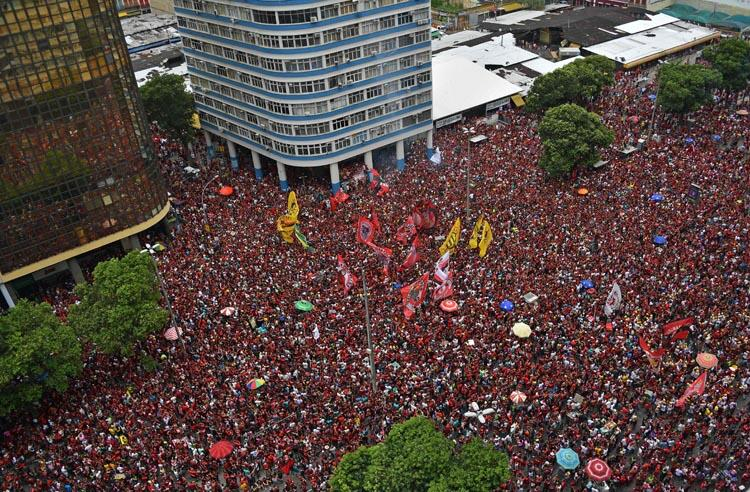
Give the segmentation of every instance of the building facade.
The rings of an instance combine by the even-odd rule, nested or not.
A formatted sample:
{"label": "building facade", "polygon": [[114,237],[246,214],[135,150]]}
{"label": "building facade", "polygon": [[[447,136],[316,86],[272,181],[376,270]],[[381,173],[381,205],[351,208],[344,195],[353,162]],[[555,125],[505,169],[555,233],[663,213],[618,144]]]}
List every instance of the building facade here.
{"label": "building facade", "polygon": [[372,149],[396,143],[397,167],[404,169],[404,139],[427,133],[429,150],[432,146],[431,91],[430,2],[426,0],[343,0],[305,1],[247,0],[242,3],[198,0],[175,0],[175,9],[197,107],[210,151],[214,136],[226,139],[232,165],[237,166],[236,144],[250,149],[257,176],[262,177],[261,154],[275,161],[282,189],[287,189],[286,166],[306,167],[329,166],[333,192],[339,188],[338,162],[362,154],[368,167],[372,168]]}
{"label": "building facade", "polygon": [[166,188],[158,167],[116,10],[114,0],[48,0],[44,2],[18,0],[0,2],[0,197],[0,284],[66,262],[76,277],[76,256],[114,241],[125,239],[159,221],[169,210]]}

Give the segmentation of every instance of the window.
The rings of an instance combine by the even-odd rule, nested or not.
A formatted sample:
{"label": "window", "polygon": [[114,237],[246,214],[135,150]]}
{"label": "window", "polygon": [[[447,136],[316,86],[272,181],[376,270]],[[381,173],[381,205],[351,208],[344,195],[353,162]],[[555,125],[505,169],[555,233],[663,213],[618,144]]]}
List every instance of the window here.
{"label": "window", "polygon": [[410,67],[414,65],[415,56],[411,55],[400,59],[400,67],[401,69],[405,69]]}
{"label": "window", "polygon": [[356,104],[363,101],[364,99],[364,91],[357,91],[357,92],[349,94],[348,95],[348,104],[351,105]]}
{"label": "window", "polygon": [[279,11],[278,14],[279,24],[294,24],[310,22],[313,17],[317,17],[318,12],[316,8],[307,8],[309,9],[286,11]]}
{"label": "window", "polygon": [[340,150],[350,146],[350,139],[348,138],[343,138],[335,141],[334,144],[335,150]]}
{"label": "window", "polygon": [[340,11],[341,15],[343,15],[356,12],[357,8],[357,3],[353,1],[349,0],[340,4]]}
{"label": "window", "polygon": [[341,40],[341,29],[332,29],[323,32],[323,42],[328,43],[337,41]]}
{"label": "window", "polygon": [[417,83],[420,84],[425,83],[430,81],[430,72],[423,72],[425,73],[421,73],[417,74]]}
{"label": "window", "polygon": [[379,29],[379,22],[376,20],[372,20],[374,21],[369,21],[362,23],[361,30],[362,34],[366,34],[370,33],[375,32]]}
{"label": "window", "polygon": [[308,34],[297,35],[287,36],[282,36],[282,47],[288,48],[297,47],[303,47],[312,46],[320,44],[320,39],[317,33],[312,33]]}
{"label": "window", "polygon": [[326,65],[329,67],[337,65],[342,62],[342,53],[340,52],[335,52],[337,53],[333,53],[326,55]]}
{"label": "window", "polygon": [[369,80],[380,75],[380,66],[378,65],[373,65],[365,68],[365,79]]}
{"label": "window", "polygon": [[334,131],[338,130],[345,127],[349,126],[349,116],[345,116],[345,117],[335,119],[332,123],[332,127]]}
{"label": "window", "polygon": [[318,135],[326,133],[329,131],[329,126],[328,122],[322,122],[320,123],[316,123],[304,125],[300,125],[296,126],[296,135]]}
{"label": "window", "polygon": [[407,24],[412,22],[412,16],[411,12],[403,12],[398,14],[398,25],[402,25]]}
{"label": "window", "polygon": [[376,87],[371,87],[367,89],[366,93],[367,95],[367,99],[372,99],[381,96],[383,92],[383,90],[382,86],[374,86]]}
{"label": "window", "polygon": [[400,80],[402,89],[414,86],[416,83],[416,78],[412,76],[404,78]]}
{"label": "window", "polygon": [[401,47],[409,46],[413,44],[414,44],[414,34],[408,34],[406,35],[400,36],[398,39],[398,46]]}
{"label": "window", "polygon": [[380,116],[383,115],[383,110],[381,106],[377,106],[377,107],[369,109],[368,112],[368,120],[371,120]]}
{"label": "window", "polygon": [[391,16],[384,17],[380,19],[380,29],[383,30],[395,27],[396,20],[395,16],[391,15]]}
{"label": "window", "polygon": [[397,48],[397,41],[394,37],[390,39],[384,40],[381,44],[381,53],[385,53],[386,52],[391,51]]}
{"label": "window", "polygon": [[347,49],[343,51],[344,60],[345,62],[352,61],[360,58],[360,50],[359,46],[354,48]]}
{"label": "window", "polygon": [[365,57],[375,55],[379,53],[379,50],[380,46],[378,42],[374,43],[371,43],[366,45],[362,47],[363,55]]}
{"label": "window", "polygon": [[275,11],[267,11],[257,10],[253,9],[253,17],[255,22],[265,24],[277,24],[276,15]]}
{"label": "window", "polygon": [[386,74],[391,73],[398,70],[398,60],[393,60],[383,63],[382,68],[383,74]]}
{"label": "window", "polygon": [[265,85],[264,83],[266,89],[272,92],[283,93],[287,93],[287,88],[285,83],[277,81],[269,80],[265,80]]}
{"label": "window", "polygon": [[334,4],[330,5],[320,6],[321,19],[325,19],[338,16],[339,14],[339,8],[338,4]]}
{"label": "window", "polygon": [[361,70],[358,70],[346,73],[346,82],[347,84],[351,84],[362,80],[362,74]]}
{"label": "window", "polygon": [[346,39],[354,37],[359,35],[359,25],[357,24],[353,24],[345,26],[342,29],[342,35],[343,39]]}

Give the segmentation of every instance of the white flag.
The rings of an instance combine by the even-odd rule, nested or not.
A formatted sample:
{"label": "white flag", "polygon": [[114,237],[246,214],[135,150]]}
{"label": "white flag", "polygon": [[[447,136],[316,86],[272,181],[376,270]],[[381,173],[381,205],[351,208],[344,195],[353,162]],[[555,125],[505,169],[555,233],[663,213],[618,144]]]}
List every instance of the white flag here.
{"label": "white flag", "polygon": [[442,157],[441,152],[439,148],[436,148],[433,154],[430,158],[431,162],[437,165],[441,165],[442,161]]}
{"label": "white flag", "polygon": [[604,308],[604,312],[607,316],[611,316],[614,311],[618,310],[621,304],[622,298],[622,294],[619,285],[615,281],[607,298]]}
{"label": "white flag", "polygon": [[316,325],[313,331],[313,337],[316,341],[320,338],[320,334],[319,330]]}

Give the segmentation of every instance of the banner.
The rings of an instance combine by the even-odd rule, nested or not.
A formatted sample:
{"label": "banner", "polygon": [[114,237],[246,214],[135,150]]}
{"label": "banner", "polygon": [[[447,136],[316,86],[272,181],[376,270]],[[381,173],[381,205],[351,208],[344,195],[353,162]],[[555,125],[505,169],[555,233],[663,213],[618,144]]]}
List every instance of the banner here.
{"label": "banner", "polygon": [[298,216],[300,209],[297,200],[296,193],[293,191],[291,191],[288,196],[287,209],[287,215],[288,215],[296,220]]}
{"label": "banner", "polygon": [[356,241],[365,244],[370,244],[374,241],[375,235],[375,229],[373,223],[368,219],[360,216],[357,223],[356,228]]}
{"label": "banner", "polygon": [[428,286],[428,280],[429,276],[425,273],[416,281],[410,285],[401,288],[401,292],[403,301],[403,311],[406,318],[410,319],[416,310],[421,304],[425,298]]}
{"label": "banner", "polygon": [[387,276],[389,275],[389,271],[390,263],[392,255],[392,250],[389,248],[378,246],[371,242],[367,244],[373,249],[373,250],[376,255],[383,265],[383,273]]}
{"label": "banner", "polygon": [[293,236],[294,232],[294,228],[297,223],[296,218],[292,218],[288,215],[284,215],[277,218],[276,225],[277,230],[280,234],[283,240],[288,243],[293,243],[294,239]]}
{"label": "banner", "polygon": [[418,236],[413,239],[412,245],[408,254],[404,262],[398,267],[397,271],[403,271],[416,264],[419,259],[419,255],[417,251],[418,241]]}
{"label": "banner", "polygon": [[668,323],[663,327],[663,334],[667,336],[671,335],[679,330],[681,327],[693,324],[694,322],[694,317],[690,317]]}
{"label": "banner", "polygon": [[399,227],[396,233],[396,240],[400,243],[405,245],[417,232],[413,219],[411,215],[409,215],[406,220],[405,224]]}
{"label": "banner", "polygon": [[354,286],[358,281],[358,279],[355,275],[351,273],[348,267],[345,263],[342,256],[339,254],[337,257],[337,269],[340,275],[340,279],[346,296],[349,292]]}
{"label": "banner", "polygon": [[304,235],[301,231],[299,227],[299,225],[295,225],[294,228],[294,234],[295,238],[299,241],[303,248],[306,250],[310,249],[311,247],[309,243]]}
{"label": "banner", "polygon": [[450,251],[446,251],[440,258],[436,264],[435,268],[434,277],[438,282],[444,282],[448,279],[449,271]]}
{"label": "banner", "polygon": [[476,223],[474,227],[469,241],[469,245],[470,249],[475,249],[478,247],[480,234],[484,220],[483,215],[480,216]]}
{"label": "banner", "polygon": [[370,210],[370,219],[373,226],[374,233],[379,235],[382,231],[378,216],[375,210],[373,205],[371,205]]}
{"label": "banner", "polygon": [[681,398],[679,398],[676,404],[677,407],[682,407],[685,403],[688,398],[693,395],[702,395],[705,390],[707,376],[707,372],[703,372],[695,381],[688,386]]}
{"label": "banner", "polygon": [[349,199],[349,195],[342,191],[340,188],[334,195],[330,197],[329,201],[331,210],[332,212],[336,210],[337,206],[344,203]]}
{"label": "banner", "polygon": [[481,239],[479,242],[479,257],[484,258],[492,241],[493,237],[490,224],[485,220],[483,223]]}
{"label": "banner", "polygon": [[661,358],[665,354],[666,350],[662,348],[655,350],[653,350],[643,338],[639,336],[638,341],[639,339],[639,345],[649,357],[657,359]]}
{"label": "banner", "polygon": [[447,275],[445,280],[439,285],[433,289],[432,298],[435,301],[439,301],[447,298],[453,295],[454,291],[452,281],[453,283],[453,273],[449,272]]}
{"label": "banner", "polygon": [[461,225],[460,218],[457,218],[454,223],[445,240],[438,250],[442,256],[446,251],[454,252],[453,251],[457,246],[460,239]]}
{"label": "banner", "polygon": [[390,191],[390,187],[385,183],[381,181],[378,191],[376,195],[380,197],[384,195]]}
{"label": "banner", "polygon": [[368,171],[370,175],[370,183],[369,187],[373,190],[379,187],[381,181],[381,177],[379,173],[379,172],[374,168]]}
{"label": "banner", "polygon": [[605,304],[604,308],[604,312],[606,316],[611,316],[614,312],[618,310],[621,304],[622,299],[622,295],[621,290],[617,282],[615,281],[607,298]]}

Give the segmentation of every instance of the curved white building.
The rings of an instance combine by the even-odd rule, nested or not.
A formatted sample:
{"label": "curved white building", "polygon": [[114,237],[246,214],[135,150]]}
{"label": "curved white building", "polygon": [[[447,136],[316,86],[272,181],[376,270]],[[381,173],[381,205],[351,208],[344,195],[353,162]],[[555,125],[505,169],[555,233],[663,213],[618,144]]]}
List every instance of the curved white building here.
{"label": "curved white building", "polygon": [[430,2],[426,0],[325,0],[321,1],[287,0],[202,1],[198,0],[175,0],[175,8],[197,107],[210,151],[212,134],[226,139],[233,167],[237,167],[236,144],[251,149],[257,177],[262,178],[260,154],[276,161],[282,189],[287,190],[286,166],[306,167],[329,166],[333,192],[339,188],[338,162],[363,153],[367,167],[372,167],[372,150],[396,142],[397,166],[404,169],[404,139],[427,132],[428,155],[432,148]]}

